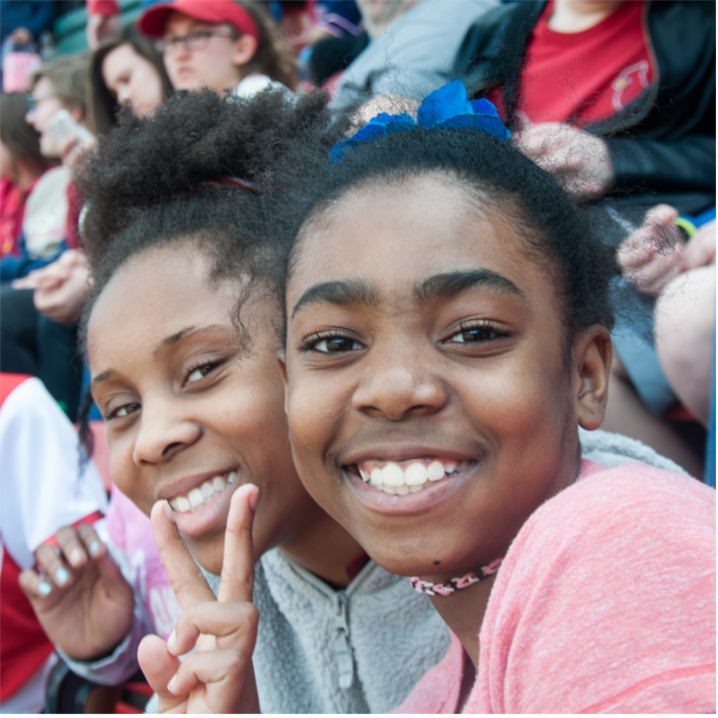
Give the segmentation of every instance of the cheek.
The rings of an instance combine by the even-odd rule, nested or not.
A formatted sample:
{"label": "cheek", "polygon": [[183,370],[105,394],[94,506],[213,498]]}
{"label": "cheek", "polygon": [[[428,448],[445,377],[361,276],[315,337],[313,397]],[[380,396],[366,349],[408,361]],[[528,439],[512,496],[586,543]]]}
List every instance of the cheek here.
{"label": "cheek", "polygon": [[134,462],[132,455],[134,443],[130,437],[113,438],[108,436],[110,459],[110,473],[115,486],[148,516],[154,503],[150,481],[142,481],[139,468]]}

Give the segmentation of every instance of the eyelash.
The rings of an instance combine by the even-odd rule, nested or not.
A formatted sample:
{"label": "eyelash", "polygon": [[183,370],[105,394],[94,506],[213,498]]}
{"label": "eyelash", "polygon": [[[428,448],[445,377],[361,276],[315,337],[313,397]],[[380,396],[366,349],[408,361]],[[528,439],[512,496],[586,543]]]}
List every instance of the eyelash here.
{"label": "eyelash", "polygon": [[[458,331],[439,343],[444,344],[479,344],[510,337],[510,333],[502,330],[495,324],[486,320],[467,322],[461,325]],[[304,352],[316,352],[322,354],[341,354],[356,350],[362,346],[358,341],[335,331],[323,331],[309,336],[301,343],[300,350]],[[318,349],[318,345],[333,340],[345,342],[352,342],[354,346],[350,349],[340,349],[336,351],[329,351]],[[454,337],[471,332],[479,333],[479,335],[467,340],[456,341]]]}
{"label": "eyelash", "polygon": [[361,347],[359,342],[336,331],[325,331],[318,332],[307,337],[301,342],[300,349],[303,352],[314,352],[322,354],[336,354],[347,353],[350,351],[356,351],[356,348],[346,349],[332,352],[328,351],[323,351],[317,348],[320,343],[332,340],[340,340],[346,342],[350,342]]}
{"label": "eyelash", "polygon": [[[481,321],[471,321],[460,325],[459,330],[440,343],[445,344],[473,344],[484,343],[499,339],[511,337],[510,333],[502,330],[493,322]],[[458,336],[471,332],[481,332],[481,336],[470,340],[455,341],[454,338]]]}

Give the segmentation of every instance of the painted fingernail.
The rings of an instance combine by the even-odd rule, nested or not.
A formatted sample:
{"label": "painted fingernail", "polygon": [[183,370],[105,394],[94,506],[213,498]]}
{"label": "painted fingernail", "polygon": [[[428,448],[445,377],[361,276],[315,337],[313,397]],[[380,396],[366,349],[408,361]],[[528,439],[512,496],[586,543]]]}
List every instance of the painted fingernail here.
{"label": "painted fingernail", "polygon": [[56,582],[61,585],[65,584],[69,579],[69,572],[63,567],[61,567],[56,570],[55,575]]}
{"label": "painted fingernail", "polygon": [[90,544],[89,549],[90,554],[94,557],[95,556],[99,553],[100,549],[100,545],[98,541],[96,540],[95,540]]}
{"label": "painted fingernail", "polygon": [[170,680],[167,686],[167,690],[171,692],[173,692],[177,682],[177,678],[176,673]]}
{"label": "painted fingernail", "polygon": [[70,561],[73,565],[78,565],[83,562],[84,555],[83,551],[78,548],[74,548],[71,552],[69,557]]}
{"label": "painted fingernail", "polygon": [[174,629],[167,640],[167,645],[170,650],[174,649],[175,644],[176,640],[176,634]]}
{"label": "painted fingernail", "polygon": [[42,597],[49,595],[52,590],[52,585],[45,581],[41,581],[38,587],[38,591]]}

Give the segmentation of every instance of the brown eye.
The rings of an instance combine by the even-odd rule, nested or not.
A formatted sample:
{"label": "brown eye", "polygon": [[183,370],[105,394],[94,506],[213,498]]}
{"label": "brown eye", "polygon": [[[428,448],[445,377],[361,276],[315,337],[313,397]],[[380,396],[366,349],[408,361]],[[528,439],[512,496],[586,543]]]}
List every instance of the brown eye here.
{"label": "brown eye", "polygon": [[509,336],[505,331],[502,331],[491,325],[480,325],[482,326],[467,327],[462,329],[447,340],[447,343],[477,343],[486,342]]}
{"label": "brown eye", "polygon": [[316,351],[327,354],[353,351],[361,348],[361,346],[357,341],[343,337],[332,337],[323,339],[312,344],[311,348]]}

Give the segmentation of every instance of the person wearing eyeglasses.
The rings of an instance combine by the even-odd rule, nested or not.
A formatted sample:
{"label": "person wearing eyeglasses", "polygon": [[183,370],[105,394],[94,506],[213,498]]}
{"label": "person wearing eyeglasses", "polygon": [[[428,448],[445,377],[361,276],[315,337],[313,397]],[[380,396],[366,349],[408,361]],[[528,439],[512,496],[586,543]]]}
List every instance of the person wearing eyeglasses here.
{"label": "person wearing eyeglasses", "polygon": [[174,89],[192,91],[208,88],[220,94],[231,92],[240,96],[250,96],[276,82],[293,90],[297,84],[296,62],[288,46],[264,10],[255,3],[236,0],[177,0],[172,2],[154,4],[145,11],[138,21],[138,28],[145,36],[158,40],[158,46],[164,57],[164,64]]}

